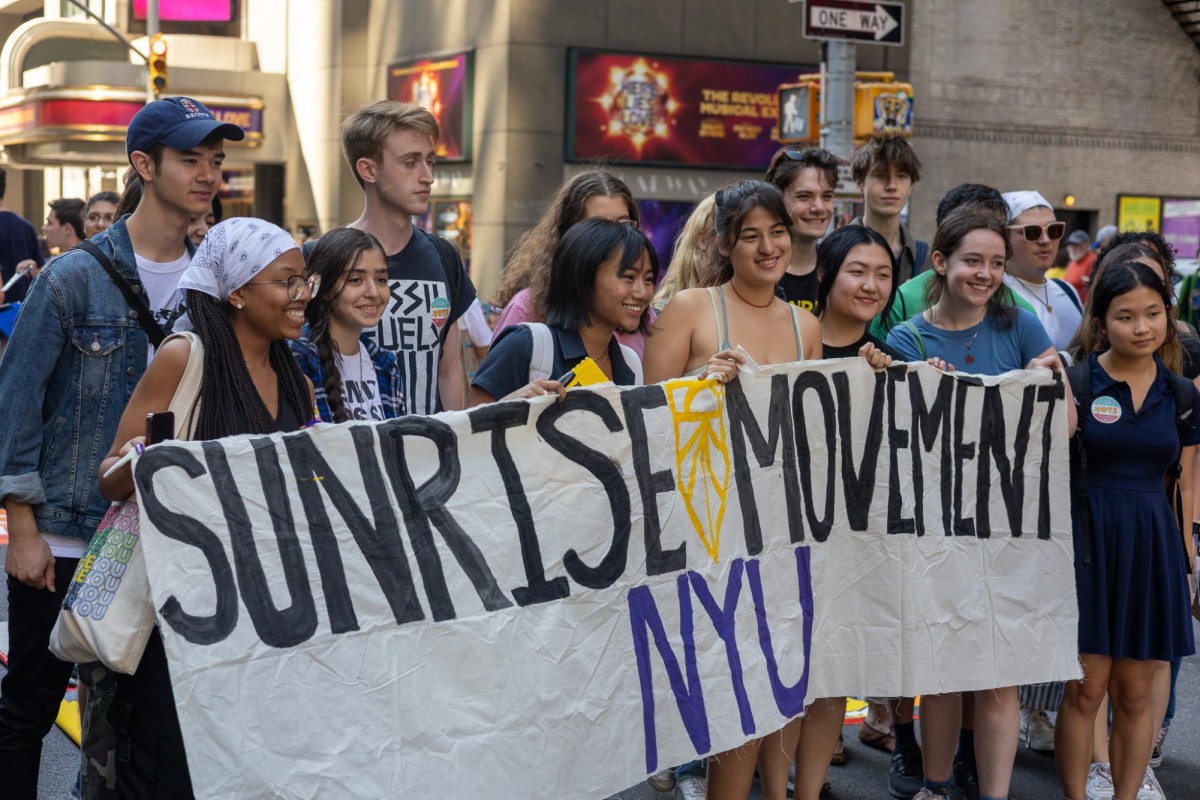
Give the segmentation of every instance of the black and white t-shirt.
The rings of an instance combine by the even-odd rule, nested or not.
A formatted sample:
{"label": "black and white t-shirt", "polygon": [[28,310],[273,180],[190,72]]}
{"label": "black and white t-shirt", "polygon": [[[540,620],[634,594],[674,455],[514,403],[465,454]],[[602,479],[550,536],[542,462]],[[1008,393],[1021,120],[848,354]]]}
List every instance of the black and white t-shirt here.
{"label": "black and white t-shirt", "polygon": [[343,405],[349,420],[384,420],[384,416],[377,376],[373,363],[365,347],[360,346],[357,354],[352,356],[337,354],[338,366],[342,381],[342,395]]}
{"label": "black and white t-shirt", "polygon": [[431,236],[416,228],[406,248],[387,257],[390,292],[390,300],[374,336],[377,344],[383,349],[396,352],[405,381],[405,392],[409,413],[425,415],[440,411],[437,382],[442,343],[448,326],[455,324],[475,298],[474,288],[458,256],[454,254],[452,263],[458,272],[456,297],[450,298],[450,287],[440,253]]}
{"label": "black and white t-shirt", "polygon": [[[192,255],[187,249],[180,258],[170,262],[155,262],[135,253],[136,266],[148,298],[148,306],[157,322],[165,328],[177,304],[177,289],[179,280],[190,264]],[[153,358],[154,346],[149,345],[148,360]]]}
{"label": "black and white t-shirt", "polygon": [[790,303],[813,313],[819,283],[815,269],[804,275],[797,275],[785,272],[777,286],[783,290],[784,299]]}

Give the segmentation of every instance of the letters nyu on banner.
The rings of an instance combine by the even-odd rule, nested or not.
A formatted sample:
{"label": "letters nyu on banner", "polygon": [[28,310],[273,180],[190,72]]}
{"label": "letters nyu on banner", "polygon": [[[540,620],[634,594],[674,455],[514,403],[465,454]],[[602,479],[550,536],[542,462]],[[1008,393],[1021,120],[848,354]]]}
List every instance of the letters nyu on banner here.
{"label": "letters nyu on banner", "polygon": [[776,730],[814,698],[846,694],[892,696],[1069,679],[1078,675],[1063,392],[1048,371],[992,379],[944,375],[926,366],[897,365],[878,375],[857,360],[776,367],[727,385],[685,379],[637,389],[572,390],[565,400],[500,403],[463,412],[150,448],[135,466],[144,545],[196,791],[200,797],[601,797],[632,785],[645,774]]}

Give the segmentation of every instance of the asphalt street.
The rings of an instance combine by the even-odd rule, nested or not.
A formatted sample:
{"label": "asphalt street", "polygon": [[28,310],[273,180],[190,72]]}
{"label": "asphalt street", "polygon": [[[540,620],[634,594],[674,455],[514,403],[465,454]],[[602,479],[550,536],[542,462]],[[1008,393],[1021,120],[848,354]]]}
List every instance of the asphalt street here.
{"label": "asphalt street", "polygon": [[[1167,797],[1173,800],[1197,800],[1200,796],[1200,656],[1184,660],[1179,679],[1175,720],[1166,743],[1164,763],[1156,772]],[[887,755],[860,745],[857,739],[857,726],[850,725],[844,731],[848,758],[845,766],[831,768],[830,777],[835,797],[839,800],[883,800],[887,798],[886,783]],[[68,800],[77,769],[79,753],[74,744],[55,727],[47,736],[44,743],[40,789],[40,800]],[[1057,800],[1061,797],[1052,756],[1021,748],[1018,753],[1011,795],[1012,800]],[[613,796],[622,800],[667,800],[671,795],[658,793],[641,782]],[[8,598],[6,591],[0,593],[0,649],[7,649]],[[756,786],[750,798],[762,798]],[[0,561],[4,556],[6,548],[0,546]],[[537,792],[531,790],[530,797],[538,797]]]}

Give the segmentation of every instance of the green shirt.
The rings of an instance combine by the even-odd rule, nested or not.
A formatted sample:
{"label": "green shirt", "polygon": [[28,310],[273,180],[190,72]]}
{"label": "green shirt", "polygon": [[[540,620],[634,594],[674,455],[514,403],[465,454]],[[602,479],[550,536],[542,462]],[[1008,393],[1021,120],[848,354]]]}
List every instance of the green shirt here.
{"label": "green shirt", "polygon": [[[898,288],[895,299],[890,310],[874,319],[869,332],[880,339],[885,339],[892,328],[904,320],[910,319],[926,310],[926,288],[929,280],[936,272],[932,269],[927,269],[904,283]],[[1004,293],[1010,303],[1034,313],[1033,307],[1024,299],[1009,290],[1004,285],[996,291]]]}

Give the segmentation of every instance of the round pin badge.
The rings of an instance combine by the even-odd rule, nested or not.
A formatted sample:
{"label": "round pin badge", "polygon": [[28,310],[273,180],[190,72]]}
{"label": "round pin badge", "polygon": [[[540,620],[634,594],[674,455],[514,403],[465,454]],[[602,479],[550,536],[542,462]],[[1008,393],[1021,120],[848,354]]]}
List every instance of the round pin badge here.
{"label": "round pin badge", "polygon": [[1091,413],[1093,418],[1098,422],[1108,424],[1114,423],[1119,420],[1122,414],[1122,410],[1120,404],[1114,399],[1110,397],[1099,397],[1094,400],[1091,406]]}

